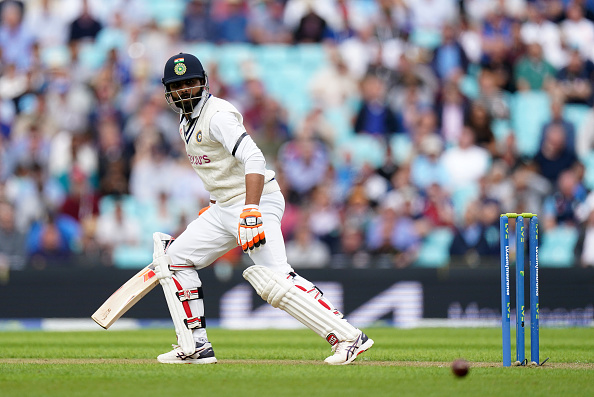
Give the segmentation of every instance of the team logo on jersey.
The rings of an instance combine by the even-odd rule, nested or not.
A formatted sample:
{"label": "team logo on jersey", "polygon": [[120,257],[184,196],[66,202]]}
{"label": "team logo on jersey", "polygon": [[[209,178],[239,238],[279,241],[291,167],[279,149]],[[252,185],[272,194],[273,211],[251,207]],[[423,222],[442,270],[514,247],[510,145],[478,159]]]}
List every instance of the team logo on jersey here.
{"label": "team logo on jersey", "polygon": [[187,69],[185,64],[184,63],[184,58],[178,58],[174,60],[174,72],[178,75],[182,75],[186,73]]}
{"label": "team logo on jersey", "polygon": [[197,132],[196,139],[199,144],[202,140],[202,134],[201,130]]}

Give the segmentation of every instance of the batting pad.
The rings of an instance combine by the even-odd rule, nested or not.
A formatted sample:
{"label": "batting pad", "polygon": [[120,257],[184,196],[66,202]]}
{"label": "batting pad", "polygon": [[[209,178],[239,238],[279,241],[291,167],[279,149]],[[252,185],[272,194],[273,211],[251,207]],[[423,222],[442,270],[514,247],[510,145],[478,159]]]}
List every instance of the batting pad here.
{"label": "batting pad", "polygon": [[259,296],[274,307],[282,309],[333,345],[346,340],[353,340],[359,335],[359,331],[345,320],[339,318],[331,311],[324,307],[309,294],[295,286],[292,281],[288,279],[283,275],[275,272],[263,266],[254,265],[243,271],[243,276],[253,287]]}
{"label": "batting pad", "polygon": [[175,284],[169,266],[172,262],[170,257],[165,254],[165,249],[163,241],[167,237],[172,238],[164,233],[157,232],[153,234],[154,249],[153,256],[153,264],[159,267],[160,273],[159,281],[163,289],[167,305],[169,309],[175,328],[179,344],[185,354],[192,355],[196,350],[196,345],[193,337],[192,330],[189,329],[184,321],[186,317],[185,311],[183,306],[177,295],[178,289]]}

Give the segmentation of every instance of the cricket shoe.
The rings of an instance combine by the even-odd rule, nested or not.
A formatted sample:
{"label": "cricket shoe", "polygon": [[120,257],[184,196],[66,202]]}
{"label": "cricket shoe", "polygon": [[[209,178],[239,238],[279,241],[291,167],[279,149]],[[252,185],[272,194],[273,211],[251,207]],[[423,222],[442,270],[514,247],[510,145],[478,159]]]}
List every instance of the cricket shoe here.
{"label": "cricket shoe", "polygon": [[332,348],[334,354],[326,358],[325,362],[331,365],[345,365],[350,363],[356,359],[358,355],[371,348],[374,343],[367,335],[360,331],[359,335],[355,339],[336,343]]}
{"label": "cricket shoe", "polygon": [[159,355],[157,359],[160,363],[173,364],[212,364],[217,363],[217,359],[215,357],[214,351],[210,342],[202,343],[196,342],[196,351],[190,355],[186,355],[179,345],[172,345],[173,349],[172,351]]}

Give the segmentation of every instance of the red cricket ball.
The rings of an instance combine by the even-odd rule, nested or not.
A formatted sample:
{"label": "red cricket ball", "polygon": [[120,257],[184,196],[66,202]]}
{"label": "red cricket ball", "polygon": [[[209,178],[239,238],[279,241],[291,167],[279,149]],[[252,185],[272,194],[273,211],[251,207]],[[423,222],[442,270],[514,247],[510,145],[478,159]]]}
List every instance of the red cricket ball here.
{"label": "red cricket ball", "polygon": [[466,360],[462,359],[457,359],[452,362],[452,373],[458,377],[463,377],[467,375],[469,371],[470,367],[469,363]]}

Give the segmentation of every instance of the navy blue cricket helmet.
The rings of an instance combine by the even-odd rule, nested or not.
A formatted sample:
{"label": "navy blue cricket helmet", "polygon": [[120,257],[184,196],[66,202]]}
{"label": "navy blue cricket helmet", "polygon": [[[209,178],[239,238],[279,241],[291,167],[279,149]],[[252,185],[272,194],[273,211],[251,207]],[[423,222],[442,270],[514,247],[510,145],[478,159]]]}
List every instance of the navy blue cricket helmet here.
{"label": "navy blue cricket helmet", "polygon": [[[207,74],[198,58],[191,54],[185,53],[180,53],[173,56],[166,62],[163,75],[162,82],[165,87],[165,98],[172,109],[176,112],[188,116],[192,114],[197,107],[202,107],[205,101],[209,96],[209,87]],[[170,84],[172,83],[197,78],[200,82],[194,87],[200,89],[196,92],[194,91],[188,98],[187,93],[183,94],[184,89],[176,90],[171,90]]]}
{"label": "navy blue cricket helmet", "polygon": [[206,79],[206,74],[204,68],[198,58],[191,54],[185,53],[180,53],[169,58],[165,65],[163,74],[162,83],[166,86],[171,83],[188,79],[195,78]]}

